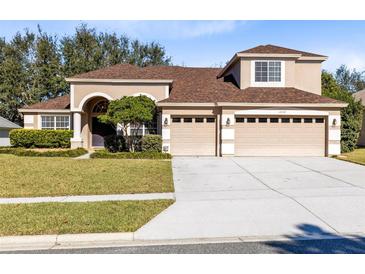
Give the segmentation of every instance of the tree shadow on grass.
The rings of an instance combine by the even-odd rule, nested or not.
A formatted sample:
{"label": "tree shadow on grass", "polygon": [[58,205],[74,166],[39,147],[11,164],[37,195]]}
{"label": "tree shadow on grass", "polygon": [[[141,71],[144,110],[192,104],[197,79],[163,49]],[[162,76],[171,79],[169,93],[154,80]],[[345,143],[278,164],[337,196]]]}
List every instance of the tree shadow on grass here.
{"label": "tree shadow on grass", "polygon": [[267,242],[266,245],[274,248],[277,253],[285,253],[308,254],[365,254],[365,237],[353,236],[344,237],[324,230],[316,225],[308,224],[301,224],[296,227],[302,232],[296,235],[286,235],[288,241],[283,241]]}

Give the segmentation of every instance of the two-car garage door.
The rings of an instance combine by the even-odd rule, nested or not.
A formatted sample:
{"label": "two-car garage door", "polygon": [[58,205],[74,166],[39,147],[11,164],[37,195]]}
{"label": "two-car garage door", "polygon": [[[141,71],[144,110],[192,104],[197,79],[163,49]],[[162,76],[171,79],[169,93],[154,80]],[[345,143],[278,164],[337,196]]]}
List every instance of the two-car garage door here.
{"label": "two-car garage door", "polygon": [[325,119],[321,117],[236,117],[235,132],[235,155],[238,156],[325,156]]}

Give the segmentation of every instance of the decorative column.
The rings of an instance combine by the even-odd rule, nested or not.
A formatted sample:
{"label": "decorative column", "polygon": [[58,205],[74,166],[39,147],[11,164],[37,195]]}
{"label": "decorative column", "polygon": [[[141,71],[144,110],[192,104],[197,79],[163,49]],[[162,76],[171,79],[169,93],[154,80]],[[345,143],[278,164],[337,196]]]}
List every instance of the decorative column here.
{"label": "decorative column", "polygon": [[235,131],[234,127],[235,119],[235,115],[233,114],[222,114],[221,119],[221,141],[222,139],[221,150],[222,156],[231,156],[235,154]]}
{"label": "decorative column", "polygon": [[327,152],[329,156],[333,155],[337,155],[341,154],[341,142],[340,144],[341,136],[341,118],[340,111],[336,111],[338,112],[330,112],[330,114],[328,117],[328,148]]}
{"label": "decorative column", "polygon": [[165,153],[170,153],[170,128],[171,118],[170,114],[162,114],[162,151]]}
{"label": "decorative column", "polygon": [[81,136],[81,112],[74,112],[73,115],[73,138],[71,138],[71,148],[76,148],[83,147],[83,142]]}

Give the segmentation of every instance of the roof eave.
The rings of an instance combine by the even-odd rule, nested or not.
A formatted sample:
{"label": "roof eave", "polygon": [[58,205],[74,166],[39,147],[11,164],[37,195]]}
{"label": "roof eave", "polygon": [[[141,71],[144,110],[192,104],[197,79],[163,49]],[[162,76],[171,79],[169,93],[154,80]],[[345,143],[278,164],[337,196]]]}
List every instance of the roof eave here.
{"label": "roof eave", "polygon": [[69,113],[71,112],[70,109],[31,109],[25,108],[27,109],[19,109],[18,111],[22,113],[38,113],[36,112],[43,113]]}
{"label": "roof eave", "polygon": [[174,81],[170,79],[99,79],[81,78],[66,78],[65,80],[70,83],[155,83],[170,84]]}
{"label": "roof eave", "polygon": [[254,103],[234,102],[217,102],[217,106],[249,106],[270,107],[327,107],[342,108],[347,107],[348,103]]}
{"label": "roof eave", "polygon": [[157,102],[157,106],[160,107],[170,107],[177,106],[194,107],[213,107],[218,105],[215,103],[203,103],[185,102]]}

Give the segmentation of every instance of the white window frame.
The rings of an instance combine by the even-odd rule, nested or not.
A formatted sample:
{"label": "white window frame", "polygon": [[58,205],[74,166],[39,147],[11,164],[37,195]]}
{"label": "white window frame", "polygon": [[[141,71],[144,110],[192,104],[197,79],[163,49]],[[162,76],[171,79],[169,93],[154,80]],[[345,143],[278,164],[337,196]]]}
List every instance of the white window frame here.
{"label": "white window frame", "polygon": [[[285,85],[285,61],[279,60],[252,60],[251,63],[251,86],[254,87],[284,87]],[[281,64],[281,81],[279,82],[256,82],[255,75],[255,66],[256,62],[280,62]]]}
{"label": "white window frame", "polygon": [[[68,117],[69,121],[67,129],[65,128],[63,128],[61,129],[68,130],[66,129],[70,130],[71,122],[71,120],[70,115],[54,114],[41,114],[40,116],[39,114],[38,124],[38,128],[40,129],[51,130],[55,130],[60,129],[62,128],[57,128],[56,123],[56,117]],[[47,117],[45,116],[49,117],[53,117],[54,121],[54,125],[53,128],[43,128],[42,123],[42,117]]]}

